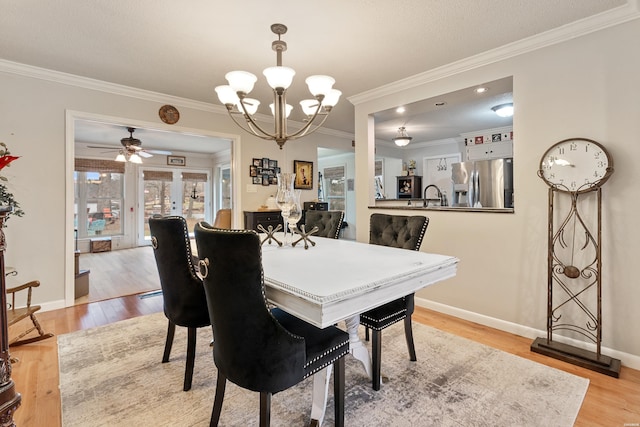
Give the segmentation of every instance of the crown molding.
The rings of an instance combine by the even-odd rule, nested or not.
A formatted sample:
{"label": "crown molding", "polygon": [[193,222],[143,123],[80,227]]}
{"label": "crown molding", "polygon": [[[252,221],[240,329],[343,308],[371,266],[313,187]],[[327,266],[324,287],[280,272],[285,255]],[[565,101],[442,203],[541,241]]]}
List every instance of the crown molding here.
{"label": "crown molding", "polygon": [[[37,67],[0,59],[0,72],[10,73],[26,77],[87,89],[164,104],[169,103],[176,106],[224,115],[229,114],[224,106],[146,90],[99,80],[67,73]],[[331,136],[353,140],[354,136],[352,133],[321,127],[315,132]],[[265,114],[257,114],[253,117],[260,122],[271,123],[274,118]],[[303,127],[304,123],[291,120],[287,123],[298,130]]]}
{"label": "crown molding", "polygon": [[640,18],[640,0],[630,0],[624,5],[574,22],[491,50],[403,79],[347,98],[354,106],[438,80],[517,56],[611,27]]}
{"label": "crown molding", "polygon": [[146,90],[103,81],[86,77],[42,68],[0,59],[0,71],[52,82],[87,89],[154,102],[163,103],[169,103],[182,107],[218,113],[226,113],[226,109],[222,106],[161,93]]}

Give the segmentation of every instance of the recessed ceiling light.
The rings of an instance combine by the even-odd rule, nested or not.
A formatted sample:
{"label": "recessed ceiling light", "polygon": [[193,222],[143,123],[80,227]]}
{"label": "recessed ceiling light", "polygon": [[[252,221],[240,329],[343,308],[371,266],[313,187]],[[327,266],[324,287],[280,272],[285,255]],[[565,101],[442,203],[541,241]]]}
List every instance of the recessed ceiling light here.
{"label": "recessed ceiling light", "polygon": [[475,89],[475,92],[479,94],[483,93],[489,90],[488,89],[487,87],[479,87]]}
{"label": "recessed ceiling light", "polygon": [[398,113],[404,113],[405,111],[405,107],[403,106],[401,106],[397,108],[396,111]]}

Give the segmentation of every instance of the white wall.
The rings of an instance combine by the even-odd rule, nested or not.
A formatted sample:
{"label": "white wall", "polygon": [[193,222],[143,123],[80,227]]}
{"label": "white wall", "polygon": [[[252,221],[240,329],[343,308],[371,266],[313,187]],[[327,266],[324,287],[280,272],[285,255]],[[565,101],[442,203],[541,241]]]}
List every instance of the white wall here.
{"label": "white wall", "polygon": [[[38,278],[42,284],[33,297],[33,302],[49,309],[73,303],[73,297],[68,291],[73,285],[73,186],[66,165],[73,164],[73,132],[67,116],[72,114],[107,116],[114,118],[119,123],[130,123],[140,127],[144,126],[224,137],[234,141],[233,156],[234,195],[237,203],[234,213],[237,226],[242,226],[242,210],[257,209],[276,188],[258,186],[253,193],[246,192],[250,183],[249,166],[253,157],[267,157],[279,160],[279,164],[292,170],[293,160],[312,160],[317,164],[317,146],[341,145],[350,148],[353,137],[335,132],[318,132],[303,139],[286,144],[284,150],[279,150],[275,142],[264,141],[246,134],[238,128],[226,114],[224,107],[108,84],[0,61],[0,141],[7,143],[13,154],[22,157],[2,172],[10,180],[8,185],[27,214],[21,218],[10,218],[5,230],[7,243],[6,262],[20,271],[17,278],[10,278],[9,286]],[[163,124],[158,117],[158,108],[167,103],[174,105],[180,110],[180,122],[172,126]],[[313,200],[317,194],[315,190],[303,191],[303,200]]]}
{"label": "white wall", "polygon": [[[511,75],[514,82],[514,148],[516,205],[515,214],[448,212],[430,211],[430,224],[422,250],[452,255],[460,259],[458,275],[454,278],[421,291],[417,296],[429,300],[428,304],[485,323],[526,331],[545,330],[547,268],[547,186],[536,174],[541,156],[555,142],[572,137],[586,137],[600,142],[610,151],[615,163],[615,172],[603,188],[602,250],[603,304],[603,348],[608,349],[610,356],[621,356],[623,363],[640,369],[640,336],[630,325],[640,325],[640,288],[635,267],[640,249],[640,229],[636,215],[640,208],[637,185],[640,180],[637,154],[640,131],[640,51],[637,46],[640,35],[640,20],[630,22],[517,56],[474,68],[461,66],[453,72],[442,71],[408,89],[405,81],[394,93],[388,86],[378,97],[370,93],[350,98],[356,106],[356,140],[373,142],[370,114],[379,111]],[[366,225],[373,210],[367,208],[373,193],[370,183],[373,172],[373,148],[357,145],[356,150],[357,222]],[[367,227],[359,225],[357,236],[360,241],[367,241]]]}

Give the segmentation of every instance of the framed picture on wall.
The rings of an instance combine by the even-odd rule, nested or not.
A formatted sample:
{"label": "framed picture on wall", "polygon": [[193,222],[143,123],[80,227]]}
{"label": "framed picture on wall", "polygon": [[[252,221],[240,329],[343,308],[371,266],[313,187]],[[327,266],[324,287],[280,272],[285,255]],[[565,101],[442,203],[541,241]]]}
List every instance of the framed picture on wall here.
{"label": "framed picture on wall", "polygon": [[297,160],[294,160],[294,172],[296,176],[294,183],[294,189],[305,189],[309,190],[313,188],[313,162]]}
{"label": "framed picture on wall", "polygon": [[186,160],[185,156],[167,156],[167,165],[174,166],[185,166],[186,162]]}

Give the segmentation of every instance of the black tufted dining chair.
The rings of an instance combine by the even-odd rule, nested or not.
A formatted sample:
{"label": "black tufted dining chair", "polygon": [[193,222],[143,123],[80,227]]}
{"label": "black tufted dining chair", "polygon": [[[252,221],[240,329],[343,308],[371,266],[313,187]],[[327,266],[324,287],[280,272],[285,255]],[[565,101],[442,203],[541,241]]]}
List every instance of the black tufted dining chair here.
{"label": "black tufted dining chair", "polygon": [[[367,339],[369,327],[372,331],[372,362],[373,378],[372,385],[375,391],[380,389],[381,355],[381,333],[383,329],[399,321],[404,319],[405,336],[411,361],[417,361],[413,336],[411,319],[414,309],[414,293],[370,310],[360,315],[360,323],[366,327]],[[419,251],[429,220],[426,216],[407,216],[380,214],[371,214],[370,221],[370,236],[369,243],[373,244]]]}
{"label": "black tufted dining chair", "polygon": [[187,356],[183,390],[188,391],[191,387],[194,368],[197,328],[208,326],[211,324],[202,282],[196,272],[191,250],[190,241],[186,220],[180,216],[170,216],[166,217],[150,217],[149,222],[151,240],[161,285],[164,307],[164,313],[168,320],[168,326],[165,346],[162,363],[169,361],[176,325],[187,328]]}
{"label": "black tufted dining chair", "polygon": [[318,211],[312,210],[306,212],[305,217],[305,229],[308,233],[314,226],[318,226],[318,231],[312,235],[314,236],[338,239],[344,216],[344,211]]}
{"label": "black tufted dining chair", "polygon": [[347,333],[333,326],[320,329],[277,308],[269,310],[266,303],[262,269],[261,244],[257,233],[252,230],[225,230],[209,228],[206,224],[200,223],[195,225],[195,236],[200,262],[200,272],[203,277],[206,297],[215,338],[213,357],[218,370],[217,384],[210,426],[217,426],[221,413],[227,379],[238,386],[260,393],[260,426],[268,426],[270,422],[270,406],[272,394],[289,388],[331,364],[334,366],[334,390],[336,426],[344,426],[344,357],[349,351],[349,338]]}

